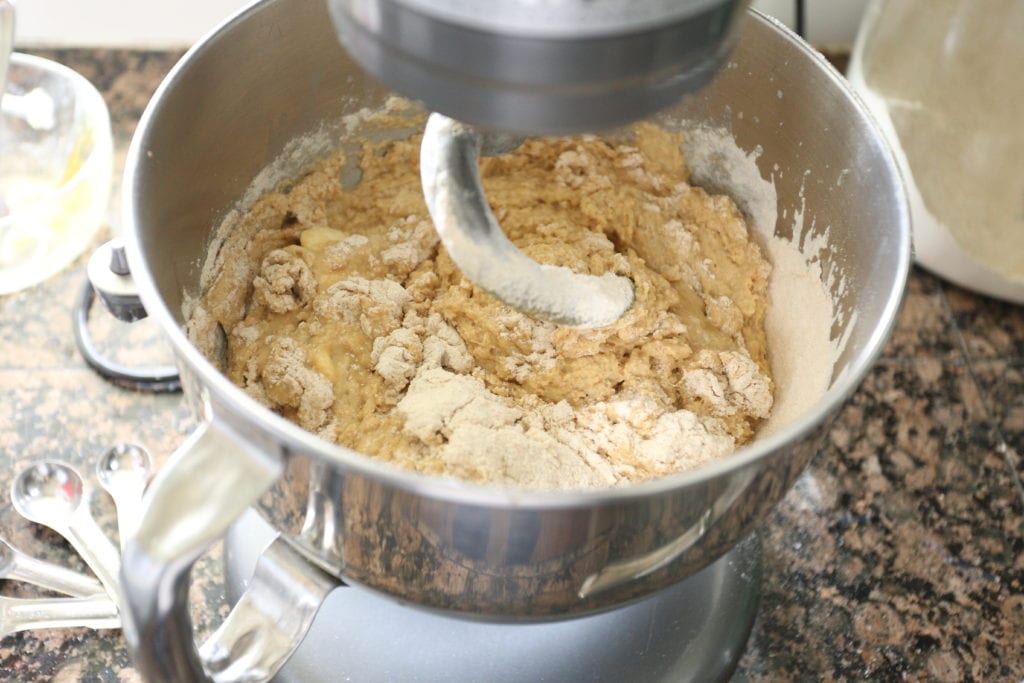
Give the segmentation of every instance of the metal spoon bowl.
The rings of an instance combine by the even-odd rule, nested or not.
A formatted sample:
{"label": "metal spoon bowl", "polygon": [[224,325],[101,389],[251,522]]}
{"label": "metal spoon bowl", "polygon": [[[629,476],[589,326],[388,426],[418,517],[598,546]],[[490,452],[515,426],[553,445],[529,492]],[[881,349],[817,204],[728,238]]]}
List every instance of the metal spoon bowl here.
{"label": "metal spoon bowl", "polygon": [[105,487],[109,484],[116,484],[121,481],[127,480],[148,482],[153,473],[154,467],[152,458],[148,450],[138,444],[130,443],[121,443],[110,448],[98,461],[96,470],[99,481]]}
{"label": "metal spoon bowl", "polygon": [[43,519],[51,520],[60,517],[70,517],[81,507],[83,499],[84,483],[78,472],[63,463],[53,462],[41,462],[22,471],[13,483],[11,494],[12,502],[17,511],[32,521],[48,525]]}

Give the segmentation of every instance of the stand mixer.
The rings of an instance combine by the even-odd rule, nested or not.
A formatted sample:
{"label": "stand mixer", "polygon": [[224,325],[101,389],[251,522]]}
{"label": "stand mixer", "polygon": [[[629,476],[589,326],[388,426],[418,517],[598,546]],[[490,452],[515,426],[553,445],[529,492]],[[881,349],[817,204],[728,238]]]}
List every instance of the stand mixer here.
{"label": "stand mixer", "polygon": [[421,176],[428,209],[447,252],[468,278],[501,301],[538,318],[573,327],[599,327],[613,323],[632,305],[634,294],[629,278],[607,274],[599,276],[574,273],[566,268],[536,265],[505,237],[484,196],[478,168],[479,155],[501,154],[513,150],[522,141],[513,134],[556,134],[588,132],[623,125],[650,115],[706,83],[726,59],[735,37],[734,26],[747,0],[515,0],[476,3],[463,0],[330,0],[329,7],[341,40],[361,65],[396,91],[419,100],[434,112],[427,123],[421,149]]}
{"label": "stand mixer", "polygon": [[[260,0],[237,14],[189,51],[156,92],[140,123],[127,156],[124,187],[124,233],[130,283],[173,347],[189,407],[202,423],[168,460],[147,492],[143,515],[123,554],[121,614],[135,664],[152,681],[266,680],[294,653],[280,680],[398,679],[458,680],[460,662],[475,664],[470,680],[497,680],[474,645],[488,641],[495,652],[518,660],[520,680],[721,679],[734,668],[756,613],[759,551],[748,539],[809,463],[835,412],[864,377],[892,328],[907,275],[911,242],[905,200],[896,164],[868,112],[824,59],[786,29],[737,1],[541,0],[486,3],[416,0],[330,3],[338,31],[363,68],[341,49],[325,3],[305,0]],[[229,380],[183,331],[189,298],[199,293],[217,227],[261,177],[276,184],[347,141],[345,118],[384,107],[394,92],[367,77],[366,70],[435,111],[424,168],[435,223],[471,249],[484,243],[481,272],[507,265],[475,176],[476,153],[498,153],[516,142],[496,134],[553,134],[613,127],[675,103],[660,121],[714,126],[772,194],[769,219],[756,225],[762,238],[814,237],[836,306],[831,328],[846,339],[826,393],[775,433],[705,467],[626,487],[553,492],[490,487],[404,471],[317,437],[257,402]],[[604,324],[617,316],[613,303],[628,304],[629,284],[610,278],[568,280],[578,293],[555,299],[548,270],[526,262],[527,295],[504,287],[519,276],[483,283],[512,304],[565,323]],[[213,649],[196,647],[188,609],[191,567],[212,543],[226,535],[228,591],[241,596]],[[343,642],[384,609],[363,597],[387,601],[393,617],[377,621],[366,643],[376,673],[345,668]],[[744,189],[706,157],[707,186],[735,197],[743,210]],[[561,642],[574,667],[553,669],[543,657]],[[239,529],[252,510],[263,531]],[[648,658],[629,671],[615,667],[643,654]],[[491,659],[507,679],[517,670]],[[273,548],[251,564],[270,536]],[[477,280],[467,258],[455,262]],[[597,301],[605,319],[585,306]],[[807,217],[802,230],[787,218]]]}

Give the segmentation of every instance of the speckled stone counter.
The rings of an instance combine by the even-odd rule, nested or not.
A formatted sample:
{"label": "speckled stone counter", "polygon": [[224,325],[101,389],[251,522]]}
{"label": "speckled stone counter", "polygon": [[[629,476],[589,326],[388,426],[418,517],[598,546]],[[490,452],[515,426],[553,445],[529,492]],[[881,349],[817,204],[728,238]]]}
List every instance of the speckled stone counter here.
{"label": "speckled stone counter", "polygon": [[[1024,341],[1024,309],[976,297],[918,270],[913,275],[896,334],[879,363],[843,411],[821,453],[763,527],[765,569],[760,614],[736,676],[739,681],[867,680],[1024,681],[1024,487]],[[84,278],[84,259],[39,287],[0,300],[0,534],[28,553],[82,567],[55,534],[22,521],[10,506],[7,491],[18,468],[43,458],[68,460],[90,473],[98,456],[115,441],[135,440],[148,446],[160,462],[193,427],[179,396],[139,395],[108,385],[84,366],[73,345],[70,312]],[[0,681],[138,681],[119,631],[77,630],[18,633],[0,640]],[[104,92],[112,113],[119,171],[133,129],[151,93],[179,54],[117,51],[41,51],[81,72]],[[146,321],[129,328],[97,317],[93,327],[103,349],[136,361],[169,357]],[[206,634],[226,609],[216,549],[197,568],[192,596],[197,630]],[[0,581],[0,595],[39,595],[20,585]],[[112,510],[105,496],[96,496],[93,507],[108,521]],[[119,227],[118,211],[112,207],[108,234]]]}

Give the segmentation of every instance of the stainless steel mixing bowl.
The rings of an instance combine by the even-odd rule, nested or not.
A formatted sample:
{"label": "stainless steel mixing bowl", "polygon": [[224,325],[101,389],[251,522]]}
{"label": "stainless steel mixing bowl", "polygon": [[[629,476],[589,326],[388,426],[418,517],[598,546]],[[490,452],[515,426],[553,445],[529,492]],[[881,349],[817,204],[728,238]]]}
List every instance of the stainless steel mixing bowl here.
{"label": "stainless steel mixing bowl", "polygon": [[146,308],[161,324],[177,354],[188,398],[204,425],[176,452],[151,489],[137,535],[125,552],[123,573],[126,630],[138,665],[153,680],[197,680],[205,676],[193,642],[187,607],[190,564],[244,509],[253,506],[310,561],[338,577],[414,605],[491,619],[566,618],[618,606],[685,578],[714,560],[743,538],[786,492],[812,456],[831,416],[858,384],[879,353],[893,325],[908,271],[910,240],[905,195],[890,151],[862,104],[825,60],[778,24],[754,12],[746,16],[732,61],[705,89],[677,106],[671,116],[726,124],[742,150],[759,150],[757,164],[764,178],[774,178],[780,215],[802,211],[807,225],[830,226],[825,266],[844,276],[838,330],[849,325],[849,339],[827,394],[788,428],[698,470],[620,489],[567,493],[525,492],[490,488],[399,471],[347,449],[320,440],[253,401],[198,352],[182,331],[185,294],[195,294],[213,230],[236,204],[254,177],[296,139],[366,107],[378,107],[390,95],[361,72],[340,47],[322,1],[265,0],[241,12],[191,50],[162,84],[141,121],[126,164],[124,213],[129,260]]}

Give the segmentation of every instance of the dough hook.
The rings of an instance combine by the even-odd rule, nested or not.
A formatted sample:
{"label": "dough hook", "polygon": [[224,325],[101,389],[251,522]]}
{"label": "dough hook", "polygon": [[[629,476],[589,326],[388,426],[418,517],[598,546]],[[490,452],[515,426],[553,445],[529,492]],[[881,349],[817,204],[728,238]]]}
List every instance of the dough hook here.
{"label": "dough hook", "polygon": [[608,273],[600,276],[576,273],[564,267],[537,264],[514,246],[502,231],[484,195],[478,165],[480,156],[506,153],[518,147],[522,140],[504,134],[483,134],[469,126],[434,112],[428,119],[421,147],[420,170],[425,199],[435,227],[449,255],[466,277],[497,298],[515,308],[540,319],[572,327],[593,328],[612,324],[630,308],[634,300],[633,284],[628,278]]}

